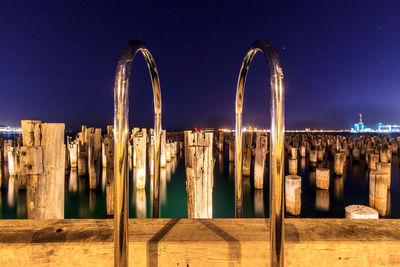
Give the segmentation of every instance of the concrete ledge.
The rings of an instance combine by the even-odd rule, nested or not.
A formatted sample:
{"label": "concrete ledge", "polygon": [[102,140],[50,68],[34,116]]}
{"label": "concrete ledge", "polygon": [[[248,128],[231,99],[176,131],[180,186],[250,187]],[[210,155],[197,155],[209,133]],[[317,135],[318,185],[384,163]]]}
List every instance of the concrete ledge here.
{"label": "concrete ledge", "polygon": [[[269,266],[269,219],[204,219],[200,220],[178,219],[130,219],[130,266]],[[286,219],[286,243],[285,262],[286,266],[400,266],[400,220],[357,220],[335,219]],[[113,221],[108,219],[100,220],[80,220],[69,219],[67,220],[0,220],[0,266],[113,266]]]}

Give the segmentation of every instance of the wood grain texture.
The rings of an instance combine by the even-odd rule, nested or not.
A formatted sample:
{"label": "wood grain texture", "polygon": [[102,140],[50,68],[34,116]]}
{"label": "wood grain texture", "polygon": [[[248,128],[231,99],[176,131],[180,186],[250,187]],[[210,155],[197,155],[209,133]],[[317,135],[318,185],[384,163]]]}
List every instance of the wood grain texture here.
{"label": "wood grain texture", "polygon": [[[269,266],[269,219],[131,219],[129,223],[130,259],[130,266]],[[286,234],[285,266],[400,266],[400,220],[359,220],[337,219],[287,219],[285,224]],[[0,220],[0,266],[113,266],[113,221],[109,219],[102,220]]]}

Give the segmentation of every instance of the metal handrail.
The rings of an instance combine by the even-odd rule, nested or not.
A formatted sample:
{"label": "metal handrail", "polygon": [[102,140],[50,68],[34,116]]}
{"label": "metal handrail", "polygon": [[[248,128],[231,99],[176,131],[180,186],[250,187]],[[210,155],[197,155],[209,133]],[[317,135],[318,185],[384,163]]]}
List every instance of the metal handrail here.
{"label": "metal handrail", "polygon": [[242,190],[242,160],[242,121],[243,99],[244,87],[249,66],[255,54],[260,50],[264,55],[265,59],[268,63],[270,73],[271,95],[271,106],[270,149],[271,153],[270,158],[270,225],[271,259],[271,266],[283,266],[284,262],[284,186],[283,180],[284,178],[284,101],[283,74],[278,53],[272,44],[264,40],[258,40],[252,44],[243,61],[238,80],[236,96],[236,109],[235,138],[235,216],[241,218],[242,214],[243,191]]}
{"label": "metal handrail", "polygon": [[127,158],[129,131],[129,96],[128,98],[129,79],[133,60],[138,51],[142,52],[148,67],[152,83],[154,100],[154,168],[153,197],[153,218],[159,218],[159,210],[160,158],[161,112],[162,107],[160,85],[157,69],[153,57],[145,44],[142,41],[134,40],[127,43],[122,52],[117,65],[114,89],[114,175],[115,187],[114,232],[114,266],[128,266],[128,251],[129,247],[128,238],[128,229],[129,207],[128,196],[129,192],[128,171],[128,156]]}

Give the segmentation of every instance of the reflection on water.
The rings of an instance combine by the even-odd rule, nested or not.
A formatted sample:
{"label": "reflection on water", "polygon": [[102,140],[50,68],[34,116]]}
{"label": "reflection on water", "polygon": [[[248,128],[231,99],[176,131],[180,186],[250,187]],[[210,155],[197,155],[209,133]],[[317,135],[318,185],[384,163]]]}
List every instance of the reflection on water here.
{"label": "reflection on water", "polygon": [[386,216],[389,217],[391,216],[391,192],[389,189],[387,192],[387,207]]}
{"label": "reflection on water", "polygon": [[229,162],[229,181],[232,181],[230,182],[234,181],[234,164],[233,162]]}
{"label": "reflection on water", "polygon": [[315,187],[316,185],[316,169],[314,168],[312,168],[309,173],[309,182],[311,187]]}
{"label": "reflection on water", "polygon": [[259,189],[256,189],[254,192],[254,211],[255,217],[259,218],[263,218],[265,217],[264,208],[264,199],[263,190]]}
{"label": "reflection on water", "polygon": [[[164,205],[166,204],[167,198],[167,180],[165,175],[161,176],[163,177],[160,176],[160,196],[161,204]],[[168,162],[167,165],[169,164]]]}
{"label": "reflection on water", "polygon": [[305,172],[306,166],[306,158],[301,158],[300,161],[300,166],[301,172]]}
{"label": "reflection on water", "polygon": [[166,179],[169,183],[171,180],[171,166],[170,162],[167,162],[166,165],[165,169],[166,171]]}
{"label": "reflection on water", "polygon": [[8,183],[8,187],[7,202],[9,207],[14,207],[15,203],[15,195],[17,190],[16,185],[16,176],[9,176]]}
{"label": "reflection on water", "polygon": [[107,175],[107,168],[103,168],[102,170],[101,183],[101,188],[102,192],[105,192],[106,191]]}
{"label": "reflection on water", "polygon": [[17,194],[17,217],[19,218],[23,218],[25,215],[26,217],[27,212],[26,195],[25,190],[19,190]]}
{"label": "reflection on water", "polygon": [[341,201],[343,200],[344,194],[344,178],[341,176],[335,176],[334,179],[334,195],[336,200]]}
{"label": "reflection on water", "polygon": [[[307,158],[298,158],[298,175],[302,177],[302,205],[300,217],[325,217],[344,218],[344,207],[352,204],[369,205],[369,181],[368,174],[363,155],[358,162],[347,157],[345,172],[342,177],[333,175],[333,157],[325,157],[323,161],[316,164],[330,169],[331,177],[331,182],[329,190],[317,190],[315,186],[316,172]],[[106,218],[106,181],[105,172],[101,173],[98,190],[89,190],[89,184],[88,177],[80,177],[75,170],[71,170],[66,178],[65,193],[65,218]],[[172,157],[165,168],[160,168],[160,189],[161,217],[166,218],[187,218],[187,210],[186,179],[183,157]],[[219,218],[234,217],[234,163],[229,161],[228,148],[222,153],[215,153],[216,164],[214,170],[213,207],[213,218]],[[253,171],[250,176],[243,176],[243,211],[244,217],[263,217],[268,216],[269,204],[269,183],[268,170],[269,164],[266,164],[264,190],[254,190]],[[26,218],[26,190],[18,190],[16,177],[9,178],[7,168],[4,173],[3,187],[0,191],[0,218]],[[130,217],[150,217],[152,205],[152,177],[146,174],[146,187],[140,191],[136,190],[132,170],[129,174]],[[386,217],[395,218],[400,218],[400,190],[400,172],[399,155],[394,155],[392,159],[392,186],[385,196],[385,202]],[[285,167],[285,174],[288,174],[287,161]],[[267,155],[266,163],[270,159]],[[8,167],[8,163],[4,167]]]}
{"label": "reflection on water", "polygon": [[223,157],[223,153],[221,152],[217,152],[218,154],[218,167],[219,173],[223,173],[224,171]]}
{"label": "reflection on water", "polygon": [[146,218],[146,193],[145,189],[137,189],[136,192],[136,217],[139,218]]}
{"label": "reflection on water", "polygon": [[330,208],[329,190],[326,190],[316,189],[316,196],[315,205],[316,209],[321,211],[328,212]]}
{"label": "reflection on water", "polygon": [[90,213],[93,213],[95,209],[96,205],[96,191],[94,190],[90,190],[89,193],[89,209]]}
{"label": "reflection on water", "polygon": [[68,182],[68,191],[72,193],[76,193],[78,190],[78,178],[77,169],[75,168],[70,170],[70,174]]}

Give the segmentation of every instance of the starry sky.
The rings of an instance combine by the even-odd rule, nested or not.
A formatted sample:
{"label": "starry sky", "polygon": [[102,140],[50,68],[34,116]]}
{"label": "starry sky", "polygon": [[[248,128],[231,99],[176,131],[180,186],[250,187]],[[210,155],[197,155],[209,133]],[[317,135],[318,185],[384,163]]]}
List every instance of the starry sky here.
{"label": "starry sky", "polygon": [[[318,128],[347,129],[357,122],[360,111],[367,126],[372,126],[378,122],[400,124],[400,0],[295,1],[257,1],[253,0],[197,1],[28,1],[8,0],[0,4],[0,124],[19,124],[20,119],[37,119],[47,122],[66,122],[66,129],[75,130],[83,124],[100,128],[113,123],[113,88],[116,65],[123,46],[131,39],[140,39],[147,44],[155,58],[160,77],[163,106],[163,129],[176,130],[198,127],[234,127],[234,109],[237,78],[244,55],[252,42],[258,39],[266,39],[275,45],[281,59],[286,93],[286,129]],[[270,97],[268,68],[262,55],[257,54],[251,65],[245,90],[243,124],[267,128],[270,121],[269,105]],[[130,126],[151,127],[153,123],[152,88],[143,56],[139,55],[135,58],[130,83]]]}

